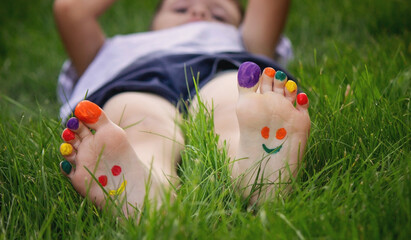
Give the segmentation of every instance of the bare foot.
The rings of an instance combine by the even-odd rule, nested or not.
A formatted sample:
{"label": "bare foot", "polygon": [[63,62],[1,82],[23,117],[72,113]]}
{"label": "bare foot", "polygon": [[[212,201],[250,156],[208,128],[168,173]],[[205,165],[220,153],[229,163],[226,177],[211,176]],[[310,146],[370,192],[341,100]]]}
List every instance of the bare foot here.
{"label": "bare foot", "polygon": [[[295,174],[302,159],[310,128],[310,120],[308,112],[308,97],[303,93],[297,94],[297,87],[294,81],[287,81],[287,76],[282,72],[267,67],[260,77],[261,70],[255,63],[247,62],[241,65],[238,74],[239,97],[237,107],[237,113],[240,129],[240,139],[237,157],[233,170],[233,176],[241,179],[240,185],[244,190],[244,196],[249,197],[252,204],[268,198],[279,188],[279,184],[288,182],[291,174]],[[297,107],[293,106],[297,97]],[[260,93],[256,92],[260,84]]]}
{"label": "bare foot", "polygon": [[[65,142],[61,145],[60,150],[66,161],[60,163],[61,170],[70,180],[77,192],[93,201],[98,207],[102,208],[105,204],[111,200],[120,207],[126,216],[138,212],[142,206],[146,193],[146,184],[149,184],[150,188],[149,199],[154,199],[158,197],[158,192],[159,187],[157,183],[156,176],[149,174],[149,170],[142,164],[128,141],[125,132],[119,127],[108,119],[103,111],[94,103],[87,101],[82,101],[77,106],[75,110],[75,114],[77,118],[71,118],[67,123],[67,128],[62,132],[62,137]],[[91,129],[95,131],[94,134]]]}

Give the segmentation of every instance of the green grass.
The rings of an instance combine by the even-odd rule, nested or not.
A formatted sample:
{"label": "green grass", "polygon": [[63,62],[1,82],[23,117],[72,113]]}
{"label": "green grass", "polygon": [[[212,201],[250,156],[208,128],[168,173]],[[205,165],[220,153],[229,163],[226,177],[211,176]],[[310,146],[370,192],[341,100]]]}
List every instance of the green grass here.
{"label": "green grass", "polygon": [[[407,0],[379,1],[293,1],[286,32],[293,42],[296,57],[289,67],[309,96],[312,127],[302,174],[293,182],[293,192],[285,196],[279,195],[273,202],[265,204],[259,209],[247,208],[233,187],[229,175],[225,150],[217,147],[217,137],[212,132],[212,114],[201,109],[199,114],[189,117],[183,125],[187,141],[179,173],[182,181],[175,203],[166,202],[159,211],[145,211],[138,226],[133,220],[118,220],[106,212],[98,210],[88,201],[80,197],[71,186],[68,180],[60,174],[58,164],[62,159],[58,151],[61,127],[57,117],[59,105],[56,100],[56,79],[62,63],[66,57],[53,23],[51,0],[31,1],[15,0],[0,2],[0,239],[46,238],[53,239],[77,238],[104,239],[124,238],[173,239],[187,238],[194,239],[224,238],[239,239],[408,239],[411,235],[411,154],[410,150],[411,18],[411,5]],[[154,7],[151,1],[122,0],[100,19],[108,35],[146,30]],[[351,85],[351,93],[345,96],[347,84]]]}

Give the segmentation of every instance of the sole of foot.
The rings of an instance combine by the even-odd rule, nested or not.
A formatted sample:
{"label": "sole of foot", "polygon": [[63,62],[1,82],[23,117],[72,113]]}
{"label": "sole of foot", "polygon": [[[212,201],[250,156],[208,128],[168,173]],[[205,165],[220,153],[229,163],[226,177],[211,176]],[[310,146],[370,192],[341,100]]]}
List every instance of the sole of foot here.
{"label": "sole of foot", "polygon": [[244,197],[248,198],[251,204],[259,203],[271,199],[277,190],[289,189],[290,176],[295,176],[301,164],[310,128],[310,120],[308,112],[308,99],[305,93],[297,94],[297,86],[294,81],[288,80],[284,72],[268,68],[264,69],[262,75],[259,66],[251,62],[245,62],[240,67],[238,74],[238,83],[239,97],[237,105],[237,116],[240,128],[240,138],[237,157],[233,167],[233,176],[239,180],[240,187],[243,191]]}
{"label": "sole of foot", "polygon": [[108,203],[114,203],[115,209],[120,209],[127,216],[136,214],[138,217],[146,196],[146,189],[150,189],[148,199],[160,201],[160,188],[154,175],[142,164],[137,155],[128,141],[125,132],[121,128],[108,119],[103,110],[95,104],[86,100],[79,103],[76,107],[74,112],[75,116],[67,121],[67,128],[62,132],[62,137],[65,142],[60,146],[60,152],[66,160],[60,163],[61,172],[68,177],[76,191],[81,195],[88,198],[99,208],[103,208]]}

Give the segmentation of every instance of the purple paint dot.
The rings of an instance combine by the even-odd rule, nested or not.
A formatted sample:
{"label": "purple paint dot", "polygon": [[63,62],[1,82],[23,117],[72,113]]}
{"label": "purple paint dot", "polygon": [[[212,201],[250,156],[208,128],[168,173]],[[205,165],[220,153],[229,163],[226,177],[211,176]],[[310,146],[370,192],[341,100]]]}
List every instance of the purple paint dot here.
{"label": "purple paint dot", "polygon": [[66,125],[68,129],[73,130],[77,130],[79,127],[79,120],[77,118],[73,117],[68,120]]}
{"label": "purple paint dot", "polygon": [[238,82],[240,87],[249,88],[254,87],[258,82],[260,77],[261,71],[260,67],[256,64],[252,62],[245,62],[240,65],[238,73]]}

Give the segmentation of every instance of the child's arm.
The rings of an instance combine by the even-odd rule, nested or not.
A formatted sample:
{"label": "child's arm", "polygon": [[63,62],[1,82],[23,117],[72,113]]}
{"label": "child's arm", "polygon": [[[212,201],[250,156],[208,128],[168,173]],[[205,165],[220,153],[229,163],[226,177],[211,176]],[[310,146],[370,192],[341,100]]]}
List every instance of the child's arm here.
{"label": "child's arm", "polygon": [[288,0],[249,0],[243,25],[243,37],[246,48],[249,52],[257,54],[262,54],[271,58],[272,58],[279,38],[285,25],[290,1]]}
{"label": "child's arm", "polygon": [[81,76],[92,61],[103,44],[105,40],[105,36],[97,20],[97,18],[109,7],[117,0],[56,0],[54,3],[54,10],[53,8],[56,23],[65,48],[79,76]]}

